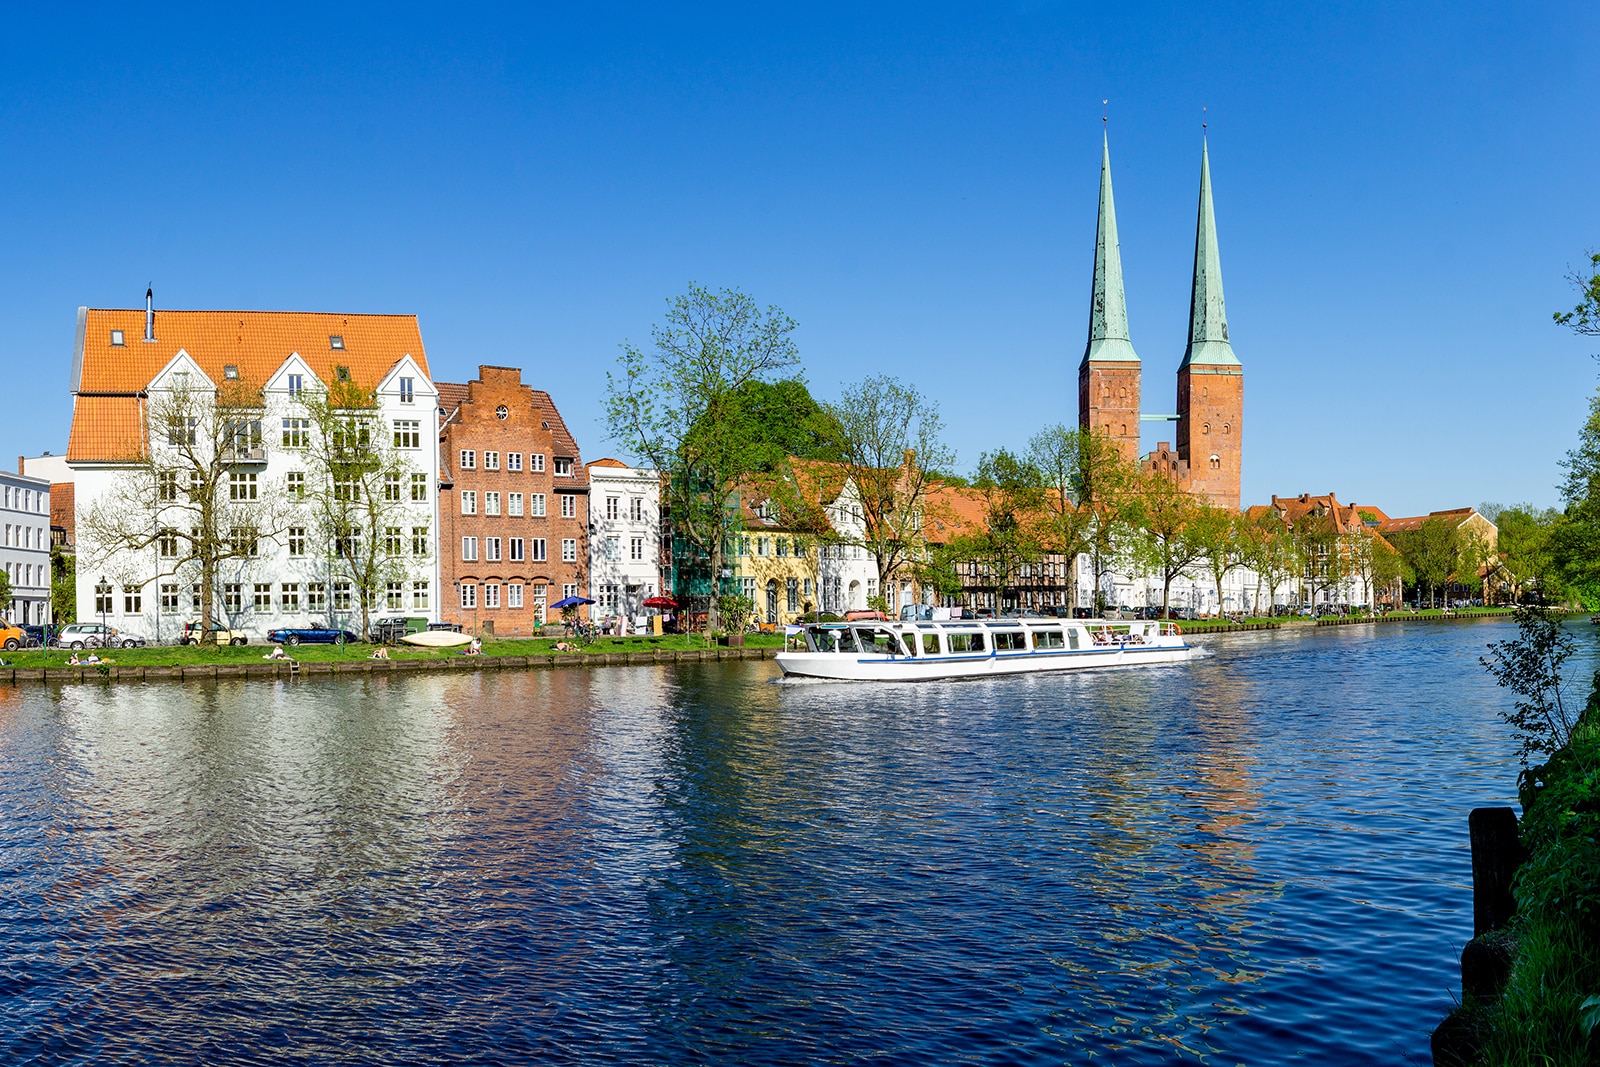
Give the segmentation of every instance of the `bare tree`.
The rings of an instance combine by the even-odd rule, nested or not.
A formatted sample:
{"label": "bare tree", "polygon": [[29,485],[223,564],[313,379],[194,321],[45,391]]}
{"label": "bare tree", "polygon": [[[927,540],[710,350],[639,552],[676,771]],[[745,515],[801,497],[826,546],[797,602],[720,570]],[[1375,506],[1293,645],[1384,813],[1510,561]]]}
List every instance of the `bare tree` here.
{"label": "bare tree", "polygon": [[[415,564],[431,557],[433,542],[425,502],[420,512],[417,501],[427,501],[427,477],[407,456],[410,449],[435,446],[433,440],[400,440],[412,430],[391,429],[378,412],[373,394],[352,383],[336,383],[328,391],[305,391],[298,397],[310,423],[306,437],[290,446],[302,448],[307,464],[304,483],[288,487],[293,498],[307,509],[326,553],[330,582],[349,579],[354,603],[348,606],[360,610],[362,636],[371,635],[371,616],[392,583],[403,583],[414,574]],[[330,610],[344,605],[330,600]]]}
{"label": "bare tree", "polygon": [[[198,578],[201,642],[214,643],[218,583],[227,565],[257,559],[262,541],[280,535],[287,514],[282,488],[264,481],[263,406],[260,392],[235,382],[215,390],[195,388],[181,382],[171,389],[153,389],[145,402],[140,441],[125,443],[132,457],[104,493],[85,508],[78,521],[80,566],[136,571],[154,578],[184,575]],[[143,571],[144,559],[151,559],[150,571]]]}
{"label": "bare tree", "polygon": [[938,473],[954,465],[955,455],[943,442],[943,427],[936,403],[891,376],[873,376],[845,388],[839,402],[824,407],[836,424],[842,464],[860,494],[865,521],[865,546],[876,559],[881,589],[887,591],[897,579],[902,566],[914,569],[925,559],[924,530],[932,515],[931,491],[939,485]]}
{"label": "bare tree", "polygon": [[1142,472],[1132,502],[1135,524],[1133,555],[1138,562],[1158,574],[1163,582],[1162,610],[1166,615],[1170,607],[1170,586],[1175,578],[1183,574],[1206,555],[1206,543],[1198,534],[1196,522],[1200,507],[1194,496],[1180,488],[1170,476],[1160,471]]}

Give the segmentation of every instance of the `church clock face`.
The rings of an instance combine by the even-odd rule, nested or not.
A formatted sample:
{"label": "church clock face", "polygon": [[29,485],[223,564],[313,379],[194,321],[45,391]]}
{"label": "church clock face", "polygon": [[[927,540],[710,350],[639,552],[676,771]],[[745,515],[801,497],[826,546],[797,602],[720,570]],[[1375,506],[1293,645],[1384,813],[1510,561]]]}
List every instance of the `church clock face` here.
{"label": "church clock face", "polygon": [[508,409],[505,405],[499,405],[495,411],[496,417],[501,420],[507,419],[509,414]]}

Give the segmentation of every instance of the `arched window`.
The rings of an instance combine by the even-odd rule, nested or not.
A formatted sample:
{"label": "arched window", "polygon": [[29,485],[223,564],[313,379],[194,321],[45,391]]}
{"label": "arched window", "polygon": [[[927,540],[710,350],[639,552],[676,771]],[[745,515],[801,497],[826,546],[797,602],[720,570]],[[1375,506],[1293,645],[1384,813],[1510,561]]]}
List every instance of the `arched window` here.
{"label": "arched window", "polygon": [[1127,426],[1126,422],[1121,425],[1121,435],[1126,436],[1128,432]]}
{"label": "arched window", "polygon": [[1220,457],[1214,454],[1209,457],[1209,465],[1211,470],[1220,470]]}
{"label": "arched window", "polygon": [[1202,426],[1202,434],[1210,434],[1210,427],[1209,423],[1204,423]]}
{"label": "arched window", "polygon": [[769,579],[766,589],[766,607],[767,623],[775,625],[778,621],[778,582],[774,579]]}
{"label": "arched window", "polygon": [[1225,422],[1222,431],[1225,435],[1231,433],[1231,424]]}

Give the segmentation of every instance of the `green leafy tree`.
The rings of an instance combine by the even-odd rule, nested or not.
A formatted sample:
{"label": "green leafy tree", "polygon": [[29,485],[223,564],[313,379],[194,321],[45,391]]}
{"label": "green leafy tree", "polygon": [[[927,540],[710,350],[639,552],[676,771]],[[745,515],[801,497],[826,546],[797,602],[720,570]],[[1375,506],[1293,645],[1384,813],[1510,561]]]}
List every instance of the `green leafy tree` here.
{"label": "green leafy tree", "polygon": [[1116,561],[1114,542],[1124,534],[1129,491],[1136,480],[1137,469],[1123,459],[1119,446],[1102,430],[1056,423],[1031,437],[1024,459],[1038,478],[1034,533],[1042,550],[1062,555],[1069,564],[1069,600],[1077,604],[1077,557],[1088,552],[1093,565],[1098,608],[1100,582]]}
{"label": "green leafy tree", "polygon": [[812,396],[803,379],[795,377],[771,381],[756,379],[745,382],[734,394],[739,410],[738,424],[749,434],[744,446],[752,451],[756,469],[768,472],[779,471],[788,457],[837,462],[841,454],[836,427],[825,410]]}
{"label": "green leafy tree", "polygon": [[1568,279],[1580,295],[1579,301],[1571,311],[1554,313],[1554,323],[1568,328],[1581,335],[1600,335],[1600,252],[1587,252],[1588,266],[1584,271],[1569,271]]}
{"label": "green leafy tree", "polygon": [[606,421],[613,438],[666,476],[663,492],[674,535],[709,564],[713,594],[708,602],[707,628],[719,628],[720,602],[717,596],[726,550],[741,525],[736,490],[768,458],[749,448],[756,435],[741,392],[755,382],[769,382],[798,363],[798,351],[791,337],[796,323],[776,307],[759,308],[753,299],[737,289],[711,290],[692,284],[686,293],[670,300],[664,322],[653,327],[649,349],[624,342],[617,370],[607,375]]}
{"label": "green leafy tree", "polygon": [[1246,564],[1249,550],[1242,527],[1246,524],[1242,516],[1228,509],[1200,502],[1191,521],[1191,536],[1203,547],[1205,566],[1213,580],[1217,601],[1217,615],[1223,614],[1224,581],[1229,573]]}
{"label": "green leafy tree", "polygon": [[1426,520],[1415,530],[1395,531],[1393,539],[1419,589],[1426,589],[1429,603],[1435,602],[1439,587],[1448,581],[1457,571],[1463,540],[1463,536],[1457,524],[1444,517],[1433,517]]}
{"label": "green leafy tree", "polygon": [[1206,544],[1199,534],[1197,523],[1200,505],[1193,495],[1183,490],[1165,473],[1158,471],[1142,471],[1131,497],[1130,514],[1132,521],[1132,555],[1135,561],[1161,578],[1163,615],[1170,611],[1170,586],[1175,579],[1188,571],[1206,555]]}
{"label": "green leafy tree", "polygon": [[14,593],[11,579],[9,574],[5,569],[0,569],[0,611],[9,610]]}
{"label": "green leafy tree", "polygon": [[1583,706],[1566,698],[1562,686],[1561,666],[1577,651],[1577,642],[1543,606],[1520,606],[1516,613],[1518,637],[1489,644],[1490,654],[1480,660],[1500,686],[1510,689],[1517,697],[1513,711],[1502,715],[1518,734],[1524,766],[1532,755],[1550,755],[1569,744]]}
{"label": "green leafy tree", "polygon": [[76,554],[63,551],[58,545],[52,549],[52,572],[51,595],[52,617],[56,624],[63,625],[76,621]]}
{"label": "green leafy tree", "polygon": [[1559,571],[1552,554],[1552,533],[1563,521],[1562,513],[1552,508],[1538,508],[1530,503],[1497,509],[1494,520],[1499,530],[1496,547],[1497,556],[1512,585],[1513,598],[1519,602],[1529,590],[1538,590],[1544,599],[1560,598],[1562,589]]}
{"label": "green leafy tree", "polygon": [[1043,554],[1031,520],[1038,508],[1041,494],[1039,473],[1028,461],[1005,450],[982,454],[973,482],[974,489],[983,496],[985,503],[985,525],[983,531],[957,539],[957,551],[969,560],[979,562],[994,587],[1002,607],[1013,601],[1022,566],[1037,562]]}

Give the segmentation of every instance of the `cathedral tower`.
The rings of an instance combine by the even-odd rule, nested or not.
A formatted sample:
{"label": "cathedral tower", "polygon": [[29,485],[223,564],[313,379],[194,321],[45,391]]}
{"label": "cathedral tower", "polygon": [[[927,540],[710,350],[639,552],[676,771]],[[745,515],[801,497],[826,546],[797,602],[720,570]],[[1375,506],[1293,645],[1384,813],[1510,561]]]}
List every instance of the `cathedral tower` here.
{"label": "cathedral tower", "polygon": [[1140,389],[1141,363],[1130,341],[1111,180],[1108,140],[1104,139],[1090,318],[1087,345],[1079,371],[1080,426],[1108,433],[1131,464],[1139,461]]}
{"label": "cathedral tower", "polygon": [[1242,366],[1229,343],[1217,242],[1207,150],[1203,144],[1201,178],[1191,302],[1190,338],[1178,374],[1177,408],[1179,417],[1176,435],[1179,455],[1188,464],[1188,488],[1216,505],[1237,511],[1241,504]]}

